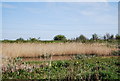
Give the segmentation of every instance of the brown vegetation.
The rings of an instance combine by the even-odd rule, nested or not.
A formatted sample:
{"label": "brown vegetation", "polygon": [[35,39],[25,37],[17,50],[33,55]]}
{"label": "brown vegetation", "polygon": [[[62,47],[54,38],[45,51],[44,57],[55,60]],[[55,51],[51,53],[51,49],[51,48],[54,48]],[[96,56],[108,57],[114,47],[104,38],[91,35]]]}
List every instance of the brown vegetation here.
{"label": "brown vegetation", "polygon": [[75,43],[50,43],[46,44],[42,43],[2,43],[2,49],[0,51],[2,51],[2,55],[4,56],[13,57],[36,57],[40,56],[44,54],[57,55],[73,54],[90,54],[105,55],[110,55],[112,51],[117,50],[117,48],[113,47],[107,47],[106,44],[101,44],[97,43],[91,44]]}

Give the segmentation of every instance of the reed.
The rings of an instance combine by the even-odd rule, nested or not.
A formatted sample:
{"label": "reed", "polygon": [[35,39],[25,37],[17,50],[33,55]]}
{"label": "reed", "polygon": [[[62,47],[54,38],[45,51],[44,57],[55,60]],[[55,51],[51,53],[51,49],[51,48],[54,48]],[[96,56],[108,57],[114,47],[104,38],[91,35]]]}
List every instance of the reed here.
{"label": "reed", "polygon": [[112,51],[114,51],[118,49],[114,47],[110,47],[106,46],[106,44],[93,43],[93,44],[77,43],[46,43],[48,44],[42,43],[2,43],[1,46],[2,44],[2,49],[0,49],[0,53],[1,51],[3,56],[12,57],[36,57],[40,56],[44,54],[58,55],[73,54],[89,54],[104,55],[110,55]]}

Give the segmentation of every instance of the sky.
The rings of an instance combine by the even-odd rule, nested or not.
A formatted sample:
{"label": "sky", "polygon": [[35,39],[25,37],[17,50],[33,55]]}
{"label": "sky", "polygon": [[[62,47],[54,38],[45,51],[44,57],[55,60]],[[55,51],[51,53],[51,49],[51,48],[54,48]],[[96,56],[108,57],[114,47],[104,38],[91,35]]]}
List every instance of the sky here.
{"label": "sky", "polygon": [[1,8],[2,6],[2,39],[8,39],[13,40],[21,37],[25,39],[29,39],[27,38],[32,37],[38,38],[39,36],[41,40],[52,40],[54,36],[59,35],[59,34],[64,35],[69,39],[77,37],[82,34],[89,38],[91,38],[91,35],[95,33],[96,33],[101,36],[107,33],[113,34],[117,34],[118,32],[118,3],[116,2],[3,2]]}

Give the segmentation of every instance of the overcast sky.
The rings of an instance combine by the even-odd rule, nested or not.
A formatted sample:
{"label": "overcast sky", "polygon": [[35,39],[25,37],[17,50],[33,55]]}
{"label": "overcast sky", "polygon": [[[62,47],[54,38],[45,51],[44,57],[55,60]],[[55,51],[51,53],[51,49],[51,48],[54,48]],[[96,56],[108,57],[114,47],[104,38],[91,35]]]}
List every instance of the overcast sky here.
{"label": "overcast sky", "polygon": [[118,32],[118,3],[116,2],[102,2],[104,3],[98,2],[79,2],[75,3],[71,2],[3,2],[1,8],[2,6],[2,19],[3,31],[2,35],[3,35],[2,39],[16,39],[20,37],[27,39],[30,37],[34,37],[38,38],[39,37],[43,40],[52,40],[54,36],[60,34],[65,35],[68,39],[73,38],[78,36],[81,34],[85,35],[86,37],[90,38],[92,34],[96,33],[101,36],[107,33],[113,34],[117,34]]}

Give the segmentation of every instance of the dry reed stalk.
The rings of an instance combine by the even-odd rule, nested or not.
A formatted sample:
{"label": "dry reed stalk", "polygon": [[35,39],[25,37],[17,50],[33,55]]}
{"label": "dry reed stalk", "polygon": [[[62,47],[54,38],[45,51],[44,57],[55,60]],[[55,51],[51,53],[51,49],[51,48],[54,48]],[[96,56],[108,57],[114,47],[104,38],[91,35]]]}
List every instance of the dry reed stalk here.
{"label": "dry reed stalk", "polygon": [[108,47],[104,44],[95,43],[93,44],[74,43],[50,43],[46,44],[42,43],[2,43],[2,50],[0,50],[4,56],[13,57],[36,57],[40,56],[44,54],[58,55],[73,54],[91,54],[104,55],[108,55],[113,51],[118,49],[114,47]]}

